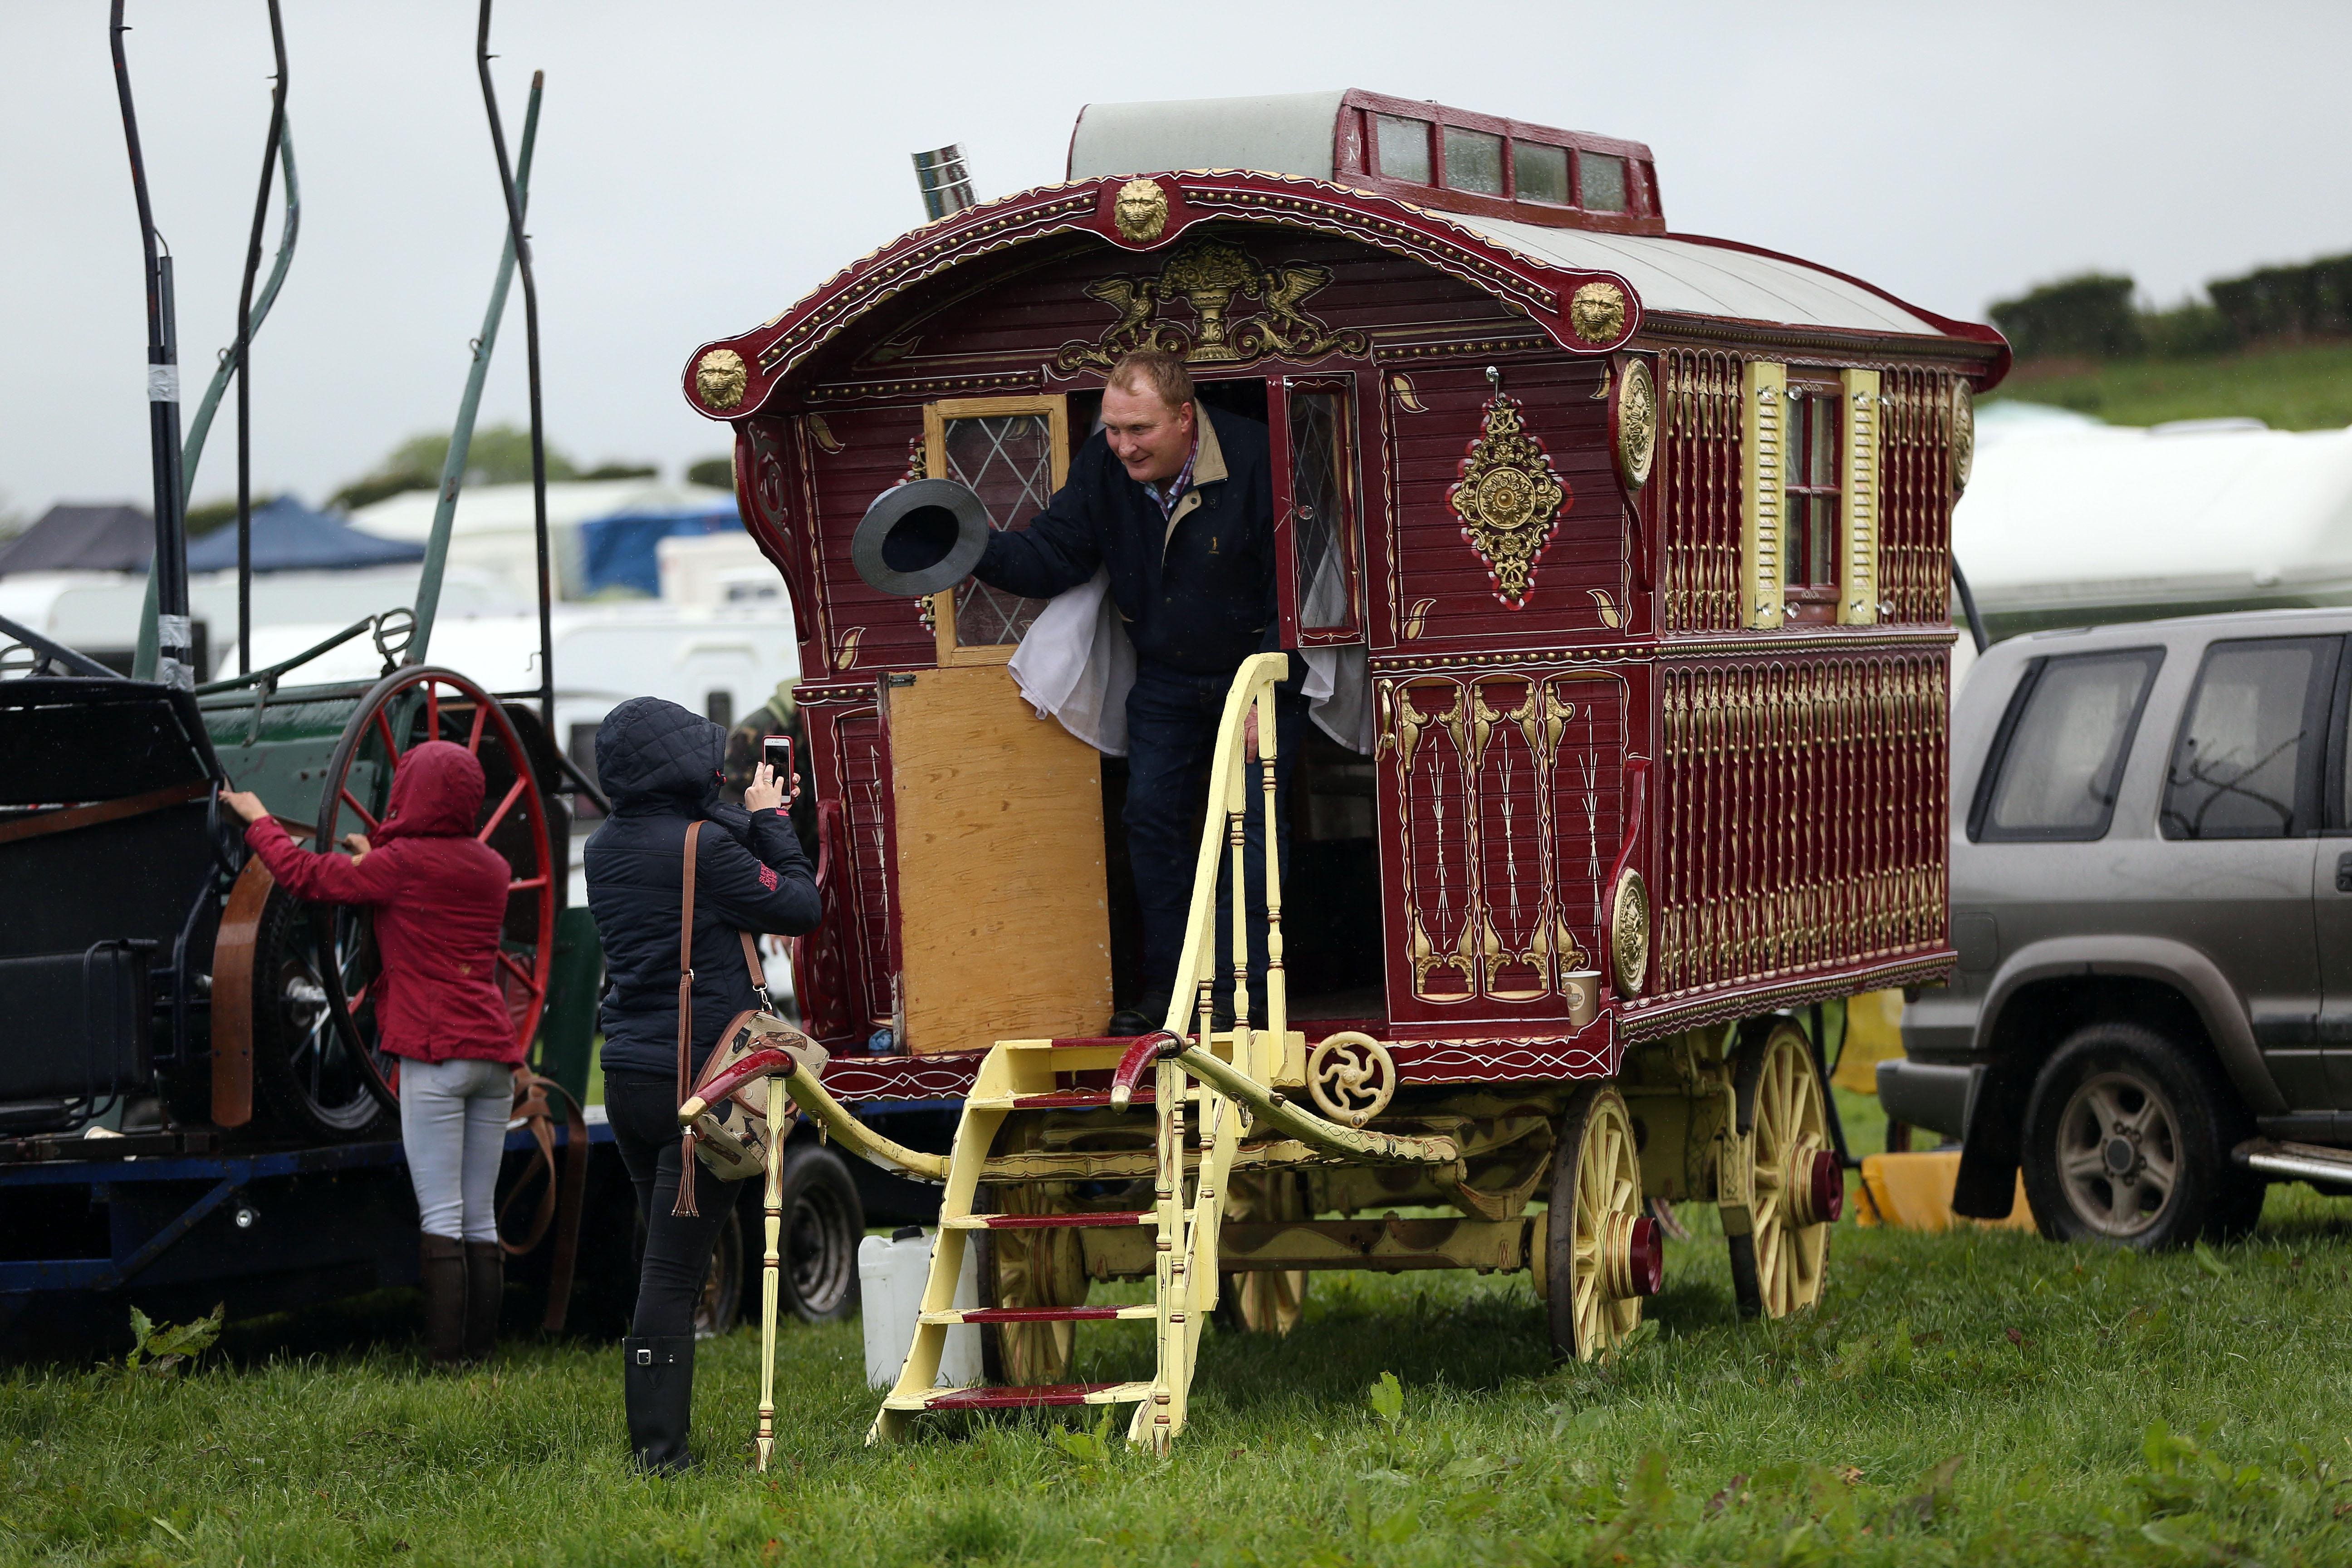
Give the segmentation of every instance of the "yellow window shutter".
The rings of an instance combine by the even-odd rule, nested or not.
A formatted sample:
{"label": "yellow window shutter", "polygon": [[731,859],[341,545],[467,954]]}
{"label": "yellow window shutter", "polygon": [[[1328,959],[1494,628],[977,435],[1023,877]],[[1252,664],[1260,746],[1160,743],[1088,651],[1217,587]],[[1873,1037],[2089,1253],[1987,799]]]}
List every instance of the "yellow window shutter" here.
{"label": "yellow window shutter", "polygon": [[1786,365],[1773,362],[1749,362],[1743,366],[1742,544],[1743,625],[1756,628],[1779,627],[1783,622],[1786,577],[1783,560],[1785,528],[1784,417],[1786,403]]}
{"label": "yellow window shutter", "polygon": [[1840,553],[1840,625],[1871,625],[1878,620],[1878,551],[1880,482],[1880,372],[1850,368],[1842,373],[1845,419],[1845,459],[1842,475],[1843,538]]}

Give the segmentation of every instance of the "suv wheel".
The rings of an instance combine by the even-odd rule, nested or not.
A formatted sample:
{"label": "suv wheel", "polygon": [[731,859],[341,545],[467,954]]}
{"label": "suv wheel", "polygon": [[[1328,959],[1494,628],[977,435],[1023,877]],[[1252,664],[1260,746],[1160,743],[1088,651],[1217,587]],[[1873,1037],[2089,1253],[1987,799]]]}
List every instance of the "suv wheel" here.
{"label": "suv wheel", "polygon": [[2244,1121],[2231,1091],[2209,1066],[2155,1032],[2129,1024],[2101,1023],[2078,1030],[2053,1053],[2036,1080],[2027,1109],[2022,1165],[2027,1195],[2042,1235],[2053,1240],[2093,1240],[2151,1250],[2186,1245],[2200,1235],[2219,1238],[2250,1229],[2259,1213],[2264,1186],[2259,1178],[2234,1167],[2228,1157]]}

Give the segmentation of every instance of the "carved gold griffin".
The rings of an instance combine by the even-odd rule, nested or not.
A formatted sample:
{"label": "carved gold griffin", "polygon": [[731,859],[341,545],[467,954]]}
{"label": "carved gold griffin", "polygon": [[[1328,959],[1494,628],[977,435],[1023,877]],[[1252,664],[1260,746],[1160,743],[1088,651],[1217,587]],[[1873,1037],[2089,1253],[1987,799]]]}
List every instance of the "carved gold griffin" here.
{"label": "carved gold griffin", "polygon": [[[1087,285],[1086,294],[1118,312],[1118,320],[1095,342],[1075,340],[1062,344],[1054,362],[1059,370],[1107,369],[1129,352],[1150,348],[1181,355],[1192,363],[1246,363],[1271,355],[1306,362],[1336,352],[1360,356],[1369,353],[1369,338],[1360,330],[1334,331],[1299,308],[1306,299],[1332,281],[1329,268],[1309,263],[1261,264],[1246,251],[1228,241],[1203,237],[1181,245],[1155,275],[1113,275]],[[1167,307],[1179,304],[1190,310],[1192,323],[1162,316]]]}
{"label": "carved gold griffin", "polygon": [[1538,559],[1547,546],[1571,491],[1555,472],[1541,441],[1526,432],[1518,402],[1499,393],[1486,404],[1483,428],[1461,464],[1459,479],[1448,492],[1448,503],[1461,520],[1463,537],[1488,565],[1490,585],[1507,608],[1523,608]]}

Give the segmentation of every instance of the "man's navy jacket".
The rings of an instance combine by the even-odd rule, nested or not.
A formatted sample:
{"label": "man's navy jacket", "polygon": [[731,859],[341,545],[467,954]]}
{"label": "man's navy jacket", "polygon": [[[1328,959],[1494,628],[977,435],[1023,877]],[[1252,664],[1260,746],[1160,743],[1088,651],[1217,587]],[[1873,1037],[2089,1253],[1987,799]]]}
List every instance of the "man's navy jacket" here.
{"label": "man's navy jacket", "polygon": [[1280,648],[1268,431],[1264,424],[1195,403],[1199,444],[1192,483],[1169,519],[1144,487],[1129,477],[1100,430],[1091,436],[1073,459],[1066,482],[1025,529],[993,531],[973,575],[992,586],[1029,598],[1047,598],[1088,582],[1099,567],[1107,568],[1110,592],[1142,662],[1197,675],[1225,678],[1249,655]]}

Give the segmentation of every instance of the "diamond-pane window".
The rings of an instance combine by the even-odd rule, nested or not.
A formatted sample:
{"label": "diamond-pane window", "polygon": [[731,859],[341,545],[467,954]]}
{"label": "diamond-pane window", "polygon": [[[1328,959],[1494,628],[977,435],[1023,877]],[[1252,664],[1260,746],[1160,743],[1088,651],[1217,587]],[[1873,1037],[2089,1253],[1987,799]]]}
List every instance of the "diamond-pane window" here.
{"label": "diamond-pane window", "polygon": [[[981,497],[996,529],[1022,528],[1049,503],[1054,490],[1054,449],[1050,423],[1045,415],[1026,413],[946,419],[941,432],[947,476],[966,484]],[[1017,643],[1046,602],[1018,597],[969,578],[955,590],[955,639],[958,647],[992,647]]]}

